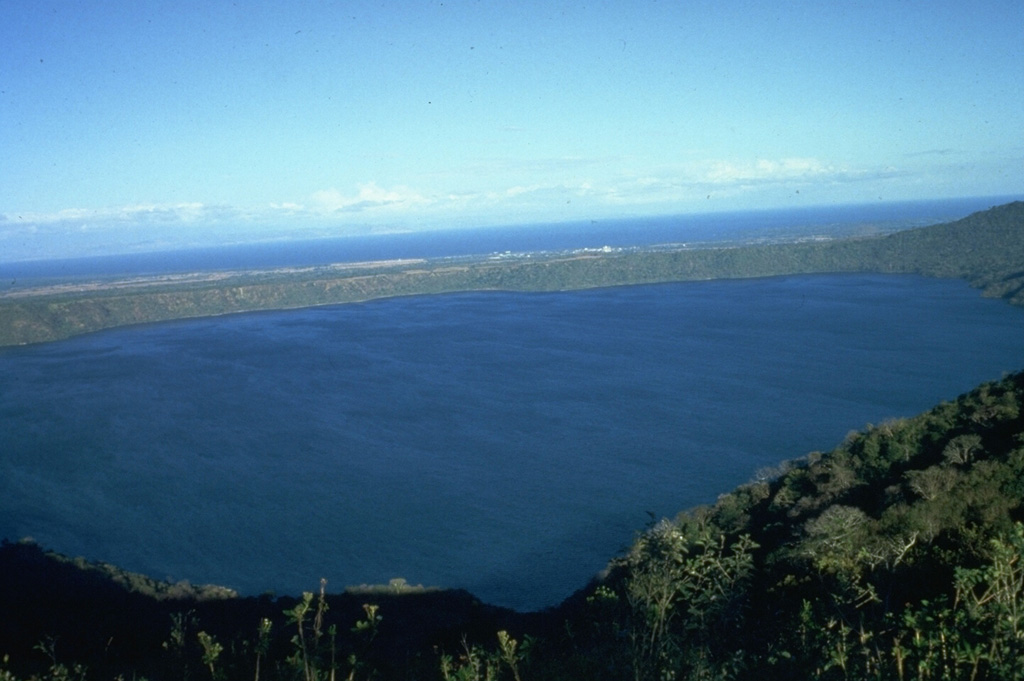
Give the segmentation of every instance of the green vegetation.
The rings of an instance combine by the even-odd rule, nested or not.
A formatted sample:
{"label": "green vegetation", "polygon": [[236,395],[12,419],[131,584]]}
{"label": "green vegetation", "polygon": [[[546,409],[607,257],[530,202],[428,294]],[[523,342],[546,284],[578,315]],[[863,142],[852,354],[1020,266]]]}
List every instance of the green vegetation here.
{"label": "green vegetation", "polygon": [[0,346],[48,341],[117,326],[258,310],[283,309],[360,301],[384,297],[480,290],[553,291],[634,284],[811,273],[862,272],[903,273],[962,278],[983,289],[986,295],[1004,298],[1014,304],[1024,304],[1024,202],[1015,202],[972,215],[956,222],[910,230],[879,237],[721,248],[628,251],[622,253],[531,256],[498,260],[386,263],[237,274],[204,278],[124,282],[0,298]]}
{"label": "green vegetation", "polygon": [[[325,585],[298,598],[243,598],[218,587],[163,583],[106,565],[54,555],[29,542],[0,545],[0,681],[98,679],[310,681],[345,679],[529,679],[882,680],[968,679],[986,681],[1022,678],[1024,647],[1024,372],[987,384],[915,418],[888,422],[852,433],[831,452],[815,452],[766,471],[712,503],[651,524],[602,576],[555,609],[525,614],[488,606],[467,593],[410,586],[402,579],[330,595]],[[964,278],[988,294],[1024,305],[1024,203],[1014,203],[953,223],[871,239],[687,251],[665,251],[459,265],[389,265],[354,273],[267,275],[243,281],[183,284],[3,301],[6,339],[60,337],[105,326],[200,314],[452,290],[497,289],[547,290],[630,283],[806,272],[882,271]]]}
{"label": "green vegetation", "polygon": [[834,450],[788,461],[707,505],[652,524],[625,554],[611,561],[606,574],[553,610],[526,615],[487,606],[466,593],[410,588],[402,580],[338,595],[305,593],[301,598],[240,598],[221,589],[160,584],[116,569],[50,555],[31,543],[5,544],[0,550],[0,657],[6,656],[0,679],[263,679],[607,679],[882,679],[1014,679],[1024,662],[1024,372],[978,388],[915,418],[892,421],[851,434]]}
{"label": "green vegetation", "polygon": [[603,624],[582,648],[588,658],[613,650],[616,635],[632,643],[604,656],[605,666],[639,679],[1012,679],[1024,668],[1024,460],[1024,375],[987,385],[916,418],[886,423],[849,436],[837,449],[793,461],[722,497],[714,504],[653,525],[613,567],[611,576],[588,598],[594,614],[576,621],[581,632],[599,619]]}

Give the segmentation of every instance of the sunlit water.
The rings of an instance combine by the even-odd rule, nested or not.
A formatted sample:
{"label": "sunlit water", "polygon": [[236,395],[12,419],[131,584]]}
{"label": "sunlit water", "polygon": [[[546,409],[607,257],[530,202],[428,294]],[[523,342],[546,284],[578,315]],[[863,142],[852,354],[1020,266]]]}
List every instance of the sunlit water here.
{"label": "sunlit water", "polygon": [[764,466],[837,444],[849,430],[892,417],[909,416],[1006,372],[1024,368],[1024,311],[981,296],[961,282],[884,276],[816,276],[645,286],[546,294],[476,293],[397,299],[305,310],[232,316],[108,331],[57,343],[0,351],[0,537],[32,536],[46,547],[162,577],[225,584],[247,593],[312,591],[323,575],[333,589],[403,577],[411,583],[467,588],[488,602],[524,609],[553,605],[586,583],[654,514],[667,515],[716,498]]}

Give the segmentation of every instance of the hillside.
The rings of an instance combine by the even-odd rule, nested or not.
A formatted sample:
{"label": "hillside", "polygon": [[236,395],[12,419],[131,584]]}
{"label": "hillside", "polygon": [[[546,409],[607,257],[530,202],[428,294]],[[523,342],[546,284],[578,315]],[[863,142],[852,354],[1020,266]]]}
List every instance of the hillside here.
{"label": "hillside", "polygon": [[628,641],[600,663],[643,678],[836,679],[1012,679],[1024,666],[1024,374],[986,385],[915,418],[888,422],[851,435],[833,451],[809,455],[758,475],[758,479],[719,498],[715,504],[654,524],[613,567],[610,577],[585,603],[605,629],[591,640],[591,657],[614,648],[612,641],[619,634]]}
{"label": "hillside", "polygon": [[889,422],[851,434],[831,452],[813,453],[782,464],[707,505],[652,524],[609,568],[606,575],[555,609],[529,616],[489,607],[463,592],[429,591],[399,583],[338,595],[308,593],[304,598],[239,598],[218,588],[160,584],[113,568],[58,557],[30,544],[4,544],[0,550],[0,655],[9,655],[0,678],[98,678],[324,679],[328,678],[515,679],[1013,679],[1024,665],[1024,372],[980,387],[915,418]]}
{"label": "hillside", "polygon": [[660,249],[606,253],[540,254],[497,260],[388,262],[324,267],[131,280],[74,287],[65,286],[0,295],[0,346],[49,341],[118,326],[258,310],[283,309],[361,301],[375,298],[479,290],[548,291],[662,282],[817,273],[854,272],[909,273],[965,279],[989,296],[1002,297],[1014,304],[1024,304],[1024,202],[1015,202],[977,213],[956,222],[904,231],[880,237],[722,248]]}

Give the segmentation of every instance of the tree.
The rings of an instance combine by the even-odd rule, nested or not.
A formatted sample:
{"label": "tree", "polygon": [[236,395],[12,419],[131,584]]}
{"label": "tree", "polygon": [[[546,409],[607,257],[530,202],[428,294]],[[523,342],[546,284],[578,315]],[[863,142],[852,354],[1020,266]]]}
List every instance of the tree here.
{"label": "tree", "polygon": [[987,658],[994,675],[1017,673],[1024,668],[1024,525],[1015,522],[1013,529],[1008,535],[990,540],[990,562],[985,566],[973,569],[957,568],[955,577],[957,603],[965,607],[970,618],[984,627],[990,643]]}
{"label": "tree", "polygon": [[[741,624],[747,595],[745,586],[753,568],[752,550],[757,546],[746,534],[732,541],[703,524],[687,527],[664,519],[640,538],[628,558],[629,576],[626,583],[626,597],[631,609],[630,633],[633,650],[634,673],[637,680],[675,678],[678,673],[689,677],[705,676],[716,668],[729,665],[733,660],[716,645]],[[685,529],[694,530],[689,536]]]}
{"label": "tree", "polygon": [[971,462],[975,453],[981,449],[982,440],[980,435],[976,434],[967,434],[955,437],[949,441],[943,451],[943,458],[948,464],[957,465],[965,465]]}

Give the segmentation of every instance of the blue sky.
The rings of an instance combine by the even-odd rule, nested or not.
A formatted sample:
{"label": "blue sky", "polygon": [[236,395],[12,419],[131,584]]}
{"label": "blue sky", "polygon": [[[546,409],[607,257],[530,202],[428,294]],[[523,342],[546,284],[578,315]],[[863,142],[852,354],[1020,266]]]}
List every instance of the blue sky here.
{"label": "blue sky", "polygon": [[779,2],[632,1],[600,2],[216,2],[0,0],[0,260],[174,247],[194,243],[629,216],[1020,193],[1024,190],[1024,5],[1018,0],[967,3],[917,0]]}

